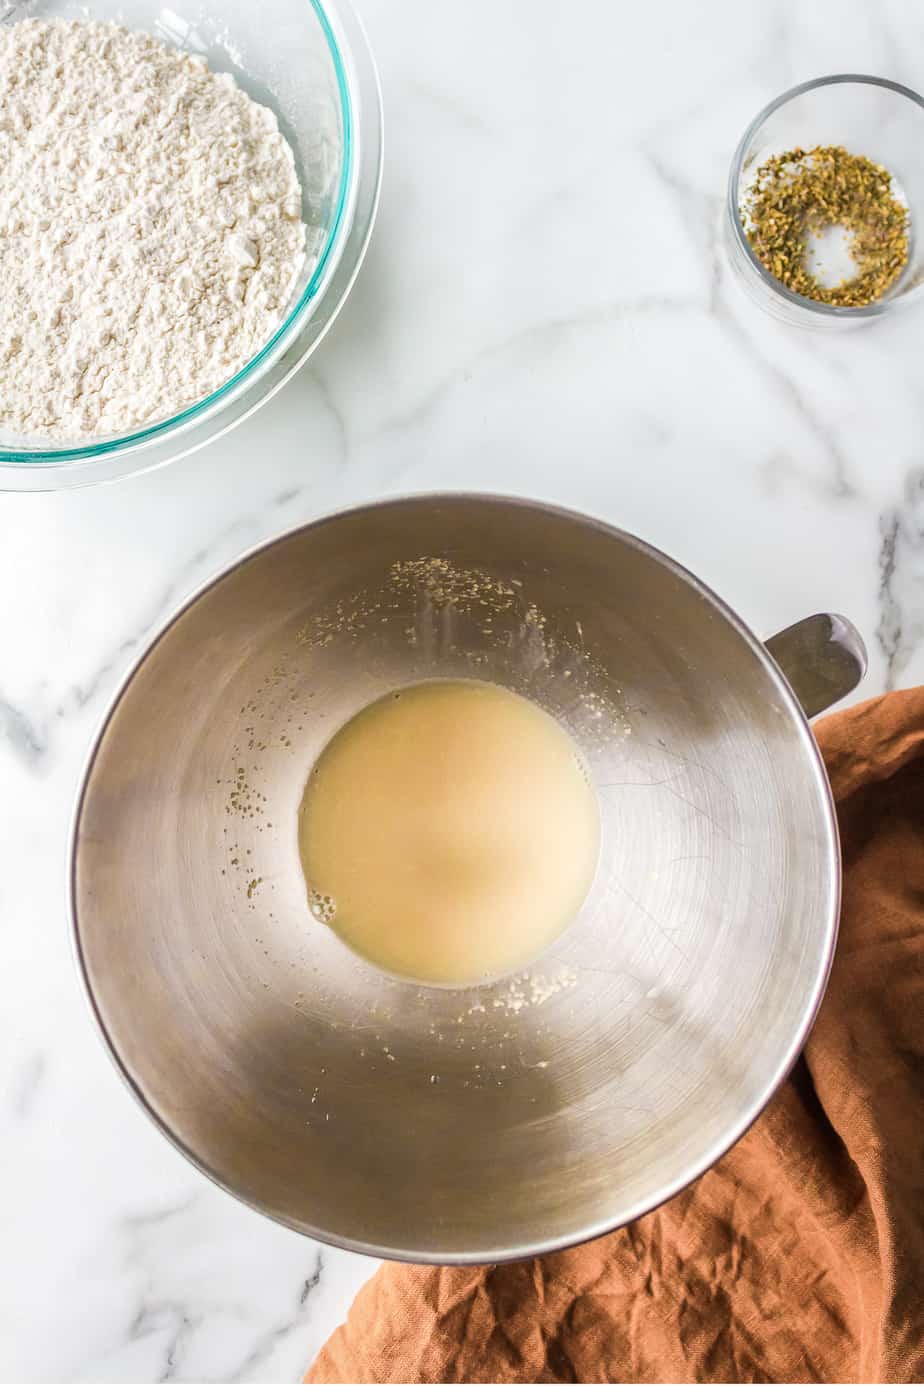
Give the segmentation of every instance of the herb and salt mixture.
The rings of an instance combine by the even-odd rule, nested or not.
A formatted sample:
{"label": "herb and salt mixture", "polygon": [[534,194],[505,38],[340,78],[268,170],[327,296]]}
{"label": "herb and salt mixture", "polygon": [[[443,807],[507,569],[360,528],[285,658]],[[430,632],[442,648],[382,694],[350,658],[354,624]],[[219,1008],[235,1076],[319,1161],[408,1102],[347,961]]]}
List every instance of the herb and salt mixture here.
{"label": "herb and salt mixture", "polygon": [[[901,275],[909,256],[909,218],[907,206],[896,195],[889,170],[865,157],[851,153],[841,146],[821,146],[808,150],[797,148],[773,157],[762,164],[741,206],[742,222],[754,252],[765,268],[792,292],[831,306],[861,307],[881,299]],[[825,234],[837,230],[846,234],[846,248],[855,271],[835,284],[824,283],[817,247]]]}

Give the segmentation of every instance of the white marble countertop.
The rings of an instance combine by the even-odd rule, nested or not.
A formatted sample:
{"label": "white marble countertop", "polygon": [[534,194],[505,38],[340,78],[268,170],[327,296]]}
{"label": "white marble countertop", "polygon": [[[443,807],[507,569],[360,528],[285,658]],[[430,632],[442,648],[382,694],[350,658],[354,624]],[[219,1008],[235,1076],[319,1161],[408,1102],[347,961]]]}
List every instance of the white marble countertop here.
{"label": "white marble countertop", "polygon": [[720,216],[729,159],[743,127],[766,100],[797,81],[837,70],[866,71],[924,85],[924,9],[905,0],[844,0],[641,4],[494,0],[449,8],[422,0],[362,0],[386,95],[386,180],[381,215],[366,266],[338,325],[311,364],[271,404],[224,441],[164,471],[97,490],[0,497],[0,776],[0,934],[3,950],[0,1020],[0,1377],[33,1380],[295,1380],[345,1310],[373,1263],[313,1244],[260,1218],[208,1183],[161,1138],[120,1083],[90,1022],[71,957],[63,889],[67,822],[77,779],[91,734],[121,674],[184,595],[250,545],[325,510],[389,493],[443,486],[522,492],[592,511],[663,547],[714,586],[763,635],[817,609],[840,609],[857,623],[871,647],[865,695],[924,679],[924,316],[909,314],[844,337],[809,335],[774,324],[742,297],[721,257]]}

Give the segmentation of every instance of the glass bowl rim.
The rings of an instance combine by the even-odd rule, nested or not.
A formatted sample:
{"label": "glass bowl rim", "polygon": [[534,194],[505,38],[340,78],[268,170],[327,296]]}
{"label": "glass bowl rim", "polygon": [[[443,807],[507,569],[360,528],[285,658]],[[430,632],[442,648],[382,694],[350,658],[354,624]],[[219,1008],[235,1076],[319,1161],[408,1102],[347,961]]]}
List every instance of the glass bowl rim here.
{"label": "glass bowl rim", "polygon": [[767,119],[776,111],[793,99],[819,87],[849,84],[859,84],[884,88],[908,99],[924,111],[924,97],[909,87],[891,79],[856,73],[838,73],[806,81],[787,89],[763,107],[747,126],[735,150],[729,173],[726,204],[728,217],[736,243],[764,285],[782,299],[797,308],[824,318],[855,321],[861,318],[879,317],[894,308],[907,306],[922,295],[924,284],[919,284],[902,295],[860,307],[852,307],[824,304],[791,291],[766,269],[753,250],[740,221],[738,190],[745,157],[752,141]]}
{"label": "glass bowl rim", "polygon": [[335,210],[325,241],[308,281],[297,301],[262,348],[231,377],[212,392],[178,412],[135,431],[104,439],[59,448],[35,446],[16,448],[0,443],[0,469],[52,469],[58,466],[95,460],[142,448],[150,443],[180,432],[189,424],[203,420],[240,392],[253,378],[257,371],[302,324],[307,308],[314,303],[331,262],[335,248],[342,243],[344,233],[348,228],[356,184],[356,121],[347,64],[326,8],[327,0],[306,0],[321,27],[334,70],[342,123],[342,159]]}

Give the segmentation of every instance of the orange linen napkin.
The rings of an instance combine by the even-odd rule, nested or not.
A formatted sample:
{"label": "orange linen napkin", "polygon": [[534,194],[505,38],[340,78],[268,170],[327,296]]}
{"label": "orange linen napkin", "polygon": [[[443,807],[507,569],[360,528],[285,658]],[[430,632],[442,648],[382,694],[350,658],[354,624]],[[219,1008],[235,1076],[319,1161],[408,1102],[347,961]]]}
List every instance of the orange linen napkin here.
{"label": "orange linen napkin", "polygon": [[791,1078],[748,1134],[711,1171],[661,1209],[593,1243],[531,1261],[492,1267],[446,1268],[388,1265],[359,1293],[346,1324],[336,1331],[305,1378],[311,1382],[584,1382],[921,1381],[924,1376],[924,689],[888,695],[826,719],[816,728],[838,804],[846,874],[841,931],[832,977],[817,1023]]}

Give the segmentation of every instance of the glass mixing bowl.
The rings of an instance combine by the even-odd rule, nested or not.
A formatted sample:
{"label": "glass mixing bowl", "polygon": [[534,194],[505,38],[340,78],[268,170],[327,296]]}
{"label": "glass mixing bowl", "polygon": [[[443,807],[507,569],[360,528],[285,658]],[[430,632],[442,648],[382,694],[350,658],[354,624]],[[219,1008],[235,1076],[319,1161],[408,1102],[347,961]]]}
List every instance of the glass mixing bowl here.
{"label": "glass mixing bowl", "polygon": [[[920,153],[924,140],[924,99],[908,88],[889,80],[857,74],[842,74],[809,81],[782,94],[761,111],[745,132],[732,160],[726,205],[725,232],[729,261],[746,291],[762,307],[781,320],[796,325],[835,330],[859,325],[920,300],[924,284],[924,173]],[[885,297],[864,307],[831,306],[792,292],[771,274],[755,255],[741,222],[742,203],[759,167],[770,157],[801,146],[806,150],[825,145],[840,145],[885,166],[908,203],[911,231],[908,265]]]}
{"label": "glass mixing bowl", "polygon": [[[241,370],[216,391],[192,405],[130,433],[70,443],[27,439],[0,428],[0,489],[41,490],[90,484],[154,468],[194,451],[229,430],[277,391],[307,359],[333,322],[354,281],[365,252],[377,208],[382,164],[382,119],[380,91],[374,62],[360,21],[345,0],[263,0],[257,5],[227,0],[180,0],[175,11],[151,0],[94,0],[89,16],[150,32],[171,45],[203,55],[214,70],[229,72],[252,97],[273,109],[293,150],[303,193],[303,217],[308,228],[308,254],[285,316],[271,339]],[[88,18],[83,0],[39,0],[9,7],[6,24],[25,18]]]}

